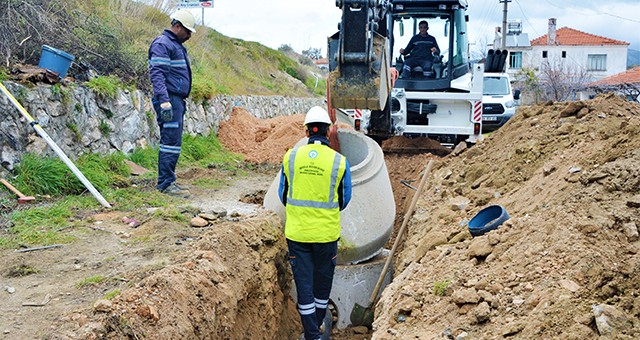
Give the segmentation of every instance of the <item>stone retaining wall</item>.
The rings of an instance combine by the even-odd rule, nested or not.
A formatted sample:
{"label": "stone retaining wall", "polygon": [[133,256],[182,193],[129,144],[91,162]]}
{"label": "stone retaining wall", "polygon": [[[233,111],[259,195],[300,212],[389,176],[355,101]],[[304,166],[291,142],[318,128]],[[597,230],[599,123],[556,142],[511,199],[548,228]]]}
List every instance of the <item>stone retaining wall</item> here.
{"label": "stone retaining wall", "polygon": [[[159,140],[159,132],[150,98],[141,91],[130,92],[121,90],[115,98],[105,98],[96,94],[89,88],[75,85],[67,86],[40,84],[29,88],[13,82],[4,82],[5,85],[51,138],[69,157],[73,159],[85,153],[95,153],[106,154],[116,151],[131,152],[137,147],[144,147],[157,144]],[[304,113],[314,105],[324,105],[324,98],[295,98],[280,96],[234,96],[220,95],[204,103],[196,103],[187,99],[187,114],[185,120],[185,132],[194,135],[206,135],[217,132],[220,122],[228,119],[234,107],[243,107],[259,118],[269,118],[277,116]],[[29,152],[44,155],[56,155],[43,139],[39,137],[23,116],[11,103],[4,93],[0,93],[0,110],[3,118],[0,122],[0,162],[5,169],[12,170],[24,152]]]}

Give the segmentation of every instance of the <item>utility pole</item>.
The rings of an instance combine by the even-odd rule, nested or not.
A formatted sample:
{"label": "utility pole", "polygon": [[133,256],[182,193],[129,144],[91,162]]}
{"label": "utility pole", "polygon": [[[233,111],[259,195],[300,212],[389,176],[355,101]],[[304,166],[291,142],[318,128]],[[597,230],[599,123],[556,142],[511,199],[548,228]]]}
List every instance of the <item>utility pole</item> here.
{"label": "utility pole", "polygon": [[507,25],[508,1],[509,2],[511,2],[511,0],[499,0],[500,3],[504,3],[503,10],[502,32],[502,40],[501,38],[502,43],[501,46],[502,50],[506,49],[506,41],[507,29],[506,31]]}

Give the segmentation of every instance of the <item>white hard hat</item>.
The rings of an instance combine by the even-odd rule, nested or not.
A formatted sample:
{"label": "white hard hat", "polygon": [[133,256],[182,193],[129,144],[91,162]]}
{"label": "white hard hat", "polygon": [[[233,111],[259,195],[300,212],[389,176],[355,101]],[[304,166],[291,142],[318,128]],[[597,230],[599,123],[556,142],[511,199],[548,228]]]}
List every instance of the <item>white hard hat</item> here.
{"label": "white hard hat", "polygon": [[304,125],[306,125],[310,123],[320,123],[331,124],[331,121],[327,112],[324,108],[317,106],[313,106],[307,113],[304,121]]}
{"label": "white hard hat", "polygon": [[172,21],[173,20],[179,21],[182,25],[184,27],[193,33],[195,33],[196,32],[195,27],[195,18],[192,13],[186,10],[178,10],[178,11],[174,13],[171,17]]}

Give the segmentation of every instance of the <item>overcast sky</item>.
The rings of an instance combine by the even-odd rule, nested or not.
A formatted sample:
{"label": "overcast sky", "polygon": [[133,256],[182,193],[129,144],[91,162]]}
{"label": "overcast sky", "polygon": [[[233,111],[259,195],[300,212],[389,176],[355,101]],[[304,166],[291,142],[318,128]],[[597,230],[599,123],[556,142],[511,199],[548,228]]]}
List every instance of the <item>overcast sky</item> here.
{"label": "overcast sky", "polygon": [[[250,41],[255,41],[275,49],[284,44],[289,45],[299,52],[310,47],[322,49],[322,53],[326,56],[327,37],[336,32],[341,12],[335,5],[335,0],[214,0],[214,8],[204,10],[204,17],[206,25],[215,29],[224,35]],[[521,19],[523,26],[523,30],[532,40],[547,33],[547,24],[550,17],[557,17],[557,28],[569,27],[593,34],[624,41],[631,43],[630,48],[640,49],[640,0],[511,0],[508,4],[508,19]],[[503,5],[499,0],[469,0],[469,38],[471,43],[492,42],[495,28],[502,25]],[[202,11],[198,9],[193,12],[201,23]]]}

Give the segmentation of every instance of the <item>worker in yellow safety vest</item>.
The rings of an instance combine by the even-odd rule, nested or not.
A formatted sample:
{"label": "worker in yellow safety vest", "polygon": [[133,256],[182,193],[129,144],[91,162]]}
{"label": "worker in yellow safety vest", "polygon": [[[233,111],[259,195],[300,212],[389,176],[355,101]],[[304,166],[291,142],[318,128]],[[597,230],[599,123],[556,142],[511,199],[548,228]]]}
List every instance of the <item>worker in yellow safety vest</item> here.
{"label": "worker in yellow safety vest", "polygon": [[330,332],[330,316],[326,314],[332,285],[336,262],[338,241],[340,237],[340,211],[346,208],[351,198],[351,175],[348,161],[344,156],[329,147],[328,133],[331,122],[327,111],[317,105],[308,111],[304,122],[308,144],[289,150],[284,157],[280,179],[279,196],[286,209],[285,236],[287,240],[289,257],[296,287],[298,308],[304,329],[304,333],[301,339],[327,339]]}

